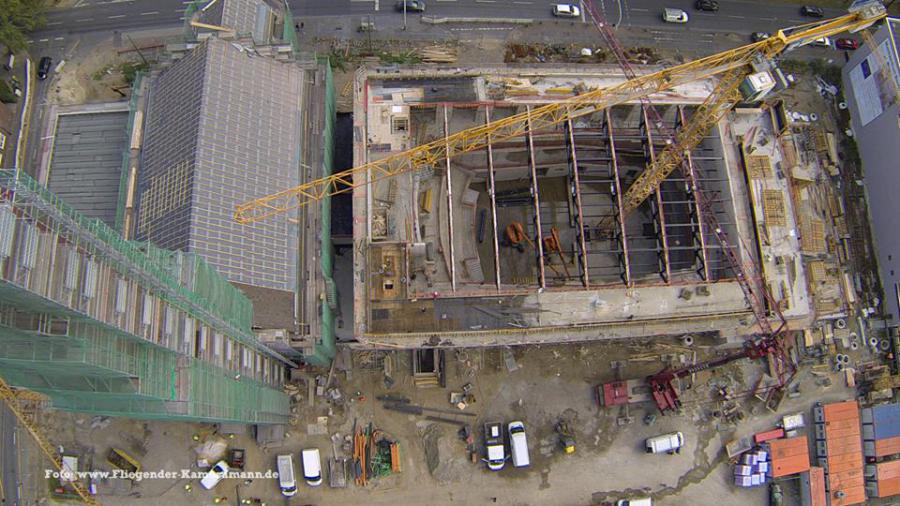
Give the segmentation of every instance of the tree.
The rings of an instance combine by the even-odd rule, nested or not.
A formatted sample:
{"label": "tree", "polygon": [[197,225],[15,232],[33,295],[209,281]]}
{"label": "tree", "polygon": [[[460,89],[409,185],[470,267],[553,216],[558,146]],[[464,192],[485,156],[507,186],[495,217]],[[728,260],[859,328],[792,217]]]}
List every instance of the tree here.
{"label": "tree", "polygon": [[45,22],[46,0],[0,0],[0,43],[15,52],[25,49],[28,43],[27,33],[41,27]]}

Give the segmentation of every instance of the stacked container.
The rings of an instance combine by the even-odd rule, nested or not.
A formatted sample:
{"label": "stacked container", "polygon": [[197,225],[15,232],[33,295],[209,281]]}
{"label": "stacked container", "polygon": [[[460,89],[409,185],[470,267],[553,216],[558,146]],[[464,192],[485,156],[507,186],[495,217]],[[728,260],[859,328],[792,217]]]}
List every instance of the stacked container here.
{"label": "stacked container", "polygon": [[863,460],[859,408],[856,401],[846,401],[814,407],[816,445],[816,455],[818,464],[825,469],[828,495],[831,499],[831,506],[841,506],[864,503],[866,498],[865,485],[862,472]]}

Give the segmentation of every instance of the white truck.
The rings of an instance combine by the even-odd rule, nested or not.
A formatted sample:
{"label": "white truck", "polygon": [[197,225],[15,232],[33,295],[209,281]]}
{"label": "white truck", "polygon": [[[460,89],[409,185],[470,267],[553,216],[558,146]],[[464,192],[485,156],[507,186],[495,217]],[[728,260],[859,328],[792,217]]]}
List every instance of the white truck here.
{"label": "white truck", "polygon": [[485,439],[486,457],[484,460],[490,470],[497,471],[501,470],[504,466],[506,459],[503,438],[503,427],[501,423],[486,423],[484,427]]}

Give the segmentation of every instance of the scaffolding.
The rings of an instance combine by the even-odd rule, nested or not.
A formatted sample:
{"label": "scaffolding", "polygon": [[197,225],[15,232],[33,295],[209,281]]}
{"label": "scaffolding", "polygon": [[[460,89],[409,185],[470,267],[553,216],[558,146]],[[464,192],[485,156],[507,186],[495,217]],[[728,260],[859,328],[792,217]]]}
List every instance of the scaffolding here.
{"label": "scaffolding", "polygon": [[283,423],[288,419],[289,401],[279,388],[290,361],[258,342],[250,329],[252,310],[249,300],[195,255],[165,250],[121,239],[114,230],[98,220],[86,219],[22,172],[0,169],[0,370],[10,384],[46,394],[57,408],[88,413],[146,418],[257,423]]}

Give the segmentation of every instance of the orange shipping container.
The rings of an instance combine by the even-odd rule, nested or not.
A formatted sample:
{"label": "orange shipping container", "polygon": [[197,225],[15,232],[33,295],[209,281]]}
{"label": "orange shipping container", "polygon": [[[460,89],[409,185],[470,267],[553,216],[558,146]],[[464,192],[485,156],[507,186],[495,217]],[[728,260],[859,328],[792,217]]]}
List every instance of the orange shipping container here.
{"label": "orange shipping container", "polygon": [[900,495],[900,478],[892,478],[885,480],[879,480],[877,484],[878,492],[877,497],[882,498],[896,495]]}
{"label": "orange shipping container", "polygon": [[846,506],[859,504],[863,504],[866,502],[866,498],[864,486],[860,486],[856,487],[842,489],[845,495],[843,498],[838,498],[834,497],[834,489],[831,489],[832,493],[831,506]]}
{"label": "orange shipping container", "polygon": [[895,461],[881,463],[876,465],[877,477],[878,481],[885,479],[900,478],[900,459]]}
{"label": "orange shipping container", "polygon": [[809,471],[810,477],[810,489],[809,493],[810,497],[810,506],[827,506],[827,495],[825,489],[825,480],[824,469],[820,467],[810,467]]}
{"label": "orange shipping container", "polygon": [[808,470],[810,466],[809,456],[808,453],[799,455],[783,458],[772,458],[771,477],[776,478],[786,476],[803,472]]}
{"label": "orange shipping container", "polygon": [[857,439],[854,438],[849,440],[843,439],[827,443],[827,452],[829,457],[851,453],[856,453],[861,451],[861,442]]}
{"label": "orange shipping container", "polygon": [[856,401],[850,400],[852,401],[847,401],[828,404],[823,407],[825,419],[827,421],[842,419],[846,419],[846,415],[849,413],[854,414],[858,417],[858,405]]}
{"label": "orange shipping container", "polygon": [[829,428],[825,435],[825,440],[830,440],[845,437],[852,437],[860,440],[860,430],[857,426],[856,428],[851,427],[849,428],[833,429]]}
{"label": "orange shipping container", "polygon": [[[854,454],[848,454],[843,456],[839,456],[834,459],[828,459],[828,473],[837,473],[844,472],[856,469],[861,469],[863,465],[861,452]],[[843,457],[847,457],[847,460],[843,460]]]}
{"label": "orange shipping container", "polygon": [[829,486],[833,489],[838,489],[855,486],[862,485],[864,484],[864,479],[863,472],[860,468],[836,473],[833,472],[829,474]]}
{"label": "orange shipping container", "polygon": [[875,441],[875,457],[881,457],[900,453],[900,436],[891,438]]}
{"label": "orange shipping container", "polygon": [[826,436],[833,430],[838,430],[850,428],[854,428],[858,431],[860,427],[858,421],[858,420],[849,419],[845,420],[831,421],[826,421],[824,425],[826,429]]}

